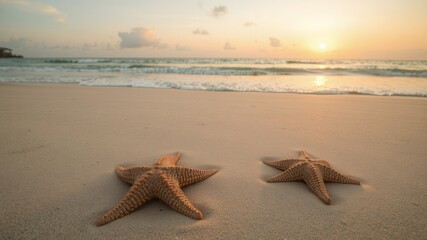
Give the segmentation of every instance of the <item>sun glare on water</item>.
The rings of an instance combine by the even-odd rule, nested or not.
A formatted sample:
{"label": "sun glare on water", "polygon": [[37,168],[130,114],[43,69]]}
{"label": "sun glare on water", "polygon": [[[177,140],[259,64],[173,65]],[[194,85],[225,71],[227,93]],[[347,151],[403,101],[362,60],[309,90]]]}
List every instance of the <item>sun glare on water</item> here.
{"label": "sun glare on water", "polygon": [[315,86],[320,87],[324,86],[327,80],[325,76],[316,76],[314,82]]}

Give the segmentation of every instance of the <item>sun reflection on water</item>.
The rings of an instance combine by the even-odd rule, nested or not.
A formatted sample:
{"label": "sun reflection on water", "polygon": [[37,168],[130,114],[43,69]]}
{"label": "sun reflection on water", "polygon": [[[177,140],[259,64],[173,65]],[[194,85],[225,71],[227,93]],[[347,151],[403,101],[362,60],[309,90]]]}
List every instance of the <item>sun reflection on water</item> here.
{"label": "sun reflection on water", "polygon": [[314,82],[314,83],[317,87],[321,87],[325,85],[327,81],[326,77],[324,76],[316,76]]}

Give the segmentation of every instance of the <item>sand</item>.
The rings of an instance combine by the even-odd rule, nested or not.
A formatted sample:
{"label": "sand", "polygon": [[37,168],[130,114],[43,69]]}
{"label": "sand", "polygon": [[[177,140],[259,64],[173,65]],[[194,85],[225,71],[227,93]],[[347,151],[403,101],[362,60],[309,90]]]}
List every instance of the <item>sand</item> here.
{"label": "sand", "polygon": [[[427,98],[348,95],[305,95],[262,93],[211,92],[160,89],[85,87],[74,85],[22,84],[0,84],[0,235],[2,239],[423,239],[427,238],[427,191],[425,174],[427,170]],[[115,176],[114,169],[118,164],[135,165],[150,165],[160,157],[177,151],[183,153],[179,165],[201,169],[218,168],[219,172],[203,182],[184,188],[185,195],[204,213],[204,220],[197,221],[176,212],[159,200],[152,201],[130,215],[101,227],[93,225],[97,217],[122,199],[129,187]],[[343,173],[359,178],[362,186],[330,183],[326,185],[332,198],[332,205],[326,205],[311,192],[304,183],[266,183],[265,179],[280,172],[262,163],[264,159],[279,159],[296,157],[300,149],[305,149],[316,157],[328,159],[333,167]]]}

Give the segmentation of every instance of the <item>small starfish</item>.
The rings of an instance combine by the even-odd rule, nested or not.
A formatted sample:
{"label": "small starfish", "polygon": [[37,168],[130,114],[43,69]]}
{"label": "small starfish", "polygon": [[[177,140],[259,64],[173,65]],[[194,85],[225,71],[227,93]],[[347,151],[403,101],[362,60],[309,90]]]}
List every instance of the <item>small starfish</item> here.
{"label": "small starfish", "polygon": [[129,191],[119,203],[113,208],[100,217],[97,222],[98,226],[103,225],[122,217],[126,216],[151,199],[158,198],[165,202],[177,211],[191,218],[198,219],[202,219],[202,213],[196,209],[185,195],[181,188],[206,179],[216,173],[219,170],[199,170],[175,165],[180,157],[180,152],[174,155],[169,155],[161,157],[154,166],[141,166],[126,168],[119,166],[116,169],[117,176],[123,181],[132,185]]}
{"label": "small starfish", "polygon": [[361,185],[358,180],[341,174],[332,168],[331,168],[329,163],[325,160],[312,159],[306,151],[301,151],[298,159],[289,159],[274,161],[263,161],[265,164],[283,171],[285,171],[266,180],[270,183],[277,182],[304,181],[313,193],[318,196],[321,200],[327,204],[331,204],[331,199],[328,193],[324,182],[330,182]]}

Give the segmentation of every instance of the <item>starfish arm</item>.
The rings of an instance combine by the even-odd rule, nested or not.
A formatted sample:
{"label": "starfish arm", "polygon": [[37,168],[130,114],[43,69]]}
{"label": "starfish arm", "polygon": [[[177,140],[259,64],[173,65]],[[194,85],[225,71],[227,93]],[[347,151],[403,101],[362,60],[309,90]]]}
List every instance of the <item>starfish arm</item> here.
{"label": "starfish arm", "polygon": [[167,166],[176,166],[177,161],[180,159],[180,155],[182,155],[178,152],[173,155],[167,155],[160,158],[156,163],[156,165]]}
{"label": "starfish arm", "polygon": [[331,182],[349,184],[355,184],[360,185],[360,181],[354,178],[347,176],[343,175],[332,168],[331,167],[320,164],[316,165],[318,166],[323,176],[324,181]]}
{"label": "starfish arm", "polygon": [[289,182],[294,181],[303,180],[302,172],[304,169],[304,165],[303,163],[299,163],[290,167],[290,168],[283,172],[279,174],[268,179],[267,178],[267,182],[271,183],[274,182]]}
{"label": "starfish arm", "polygon": [[315,160],[311,160],[311,162],[313,162],[317,164],[318,163],[322,164],[323,165],[330,166],[329,162],[326,160],[317,159]]}
{"label": "starfish arm", "polygon": [[139,176],[152,169],[152,167],[142,166],[141,166],[126,168],[122,166],[118,166],[117,168],[116,166],[116,173],[120,180],[121,180],[124,182],[131,184],[135,183],[134,182]]}
{"label": "starfish arm", "polygon": [[297,159],[284,159],[286,160],[268,161],[263,161],[263,163],[267,165],[283,171],[287,170],[289,167],[300,162],[304,161],[305,160]]}
{"label": "starfish arm", "polygon": [[166,203],[178,212],[192,218],[197,219],[202,219],[202,213],[196,208],[192,204],[181,189],[179,183],[176,179],[169,177],[162,173],[159,177],[161,181],[158,182],[159,186],[156,192],[156,197],[157,197]]}
{"label": "starfish arm", "polygon": [[327,191],[326,187],[322,178],[322,175],[320,169],[315,166],[316,165],[309,164],[305,170],[306,170],[303,175],[304,175],[304,180],[305,182],[313,193],[317,196],[324,202],[327,204],[331,204],[331,199]]}
{"label": "starfish arm", "polygon": [[98,219],[97,224],[99,226],[106,224],[117,219],[125,216],[136,210],[137,208],[145,203],[153,197],[152,191],[146,184],[147,180],[152,174],[145,174],[135,181],[134,185],[130,189],[128,192],[120,202],[110,210],[108,211]]}
{"label": "starfish arm", "polygon": [[300,159],[304,159],[307,160],[311,159],[311,158],[308,153],[304,150],[302,150],[301,152],[300,150],[299,157]]}
{"label": "starfish arm", "polygon": [[180,187],[184,187],[201,181],[206,179],[218,172],[218,170],[214,169],[205,170],[201,170],[183,167],[175,167],[171,172],[171,174],[175,176],[175,177],[179,183]]}
{"label": "starfish arm", "polygon": [[319,162],[321,163],[329,166],[330,165],[328,161],[320,159],[314,159],[304,150],[302,150],[299,155],[299,158],[303,160],[307,160],[313,162]]}

